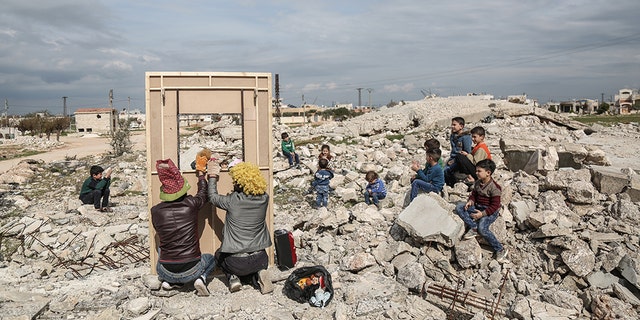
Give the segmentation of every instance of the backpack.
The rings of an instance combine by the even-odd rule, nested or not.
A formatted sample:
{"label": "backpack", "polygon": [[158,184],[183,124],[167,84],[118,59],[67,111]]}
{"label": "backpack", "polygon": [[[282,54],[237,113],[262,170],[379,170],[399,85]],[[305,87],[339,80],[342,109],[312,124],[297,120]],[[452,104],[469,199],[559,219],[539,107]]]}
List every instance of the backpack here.
{"label": "backpack", "polygon": [[334,292],[332,285],[331,274],[322,266],[318,265],[316,266],[302,267],[295,270],[291,273],[285,282],[283,292],[287,297],[300,303],[308,302],[311,306],[324,307],[332,300]]}

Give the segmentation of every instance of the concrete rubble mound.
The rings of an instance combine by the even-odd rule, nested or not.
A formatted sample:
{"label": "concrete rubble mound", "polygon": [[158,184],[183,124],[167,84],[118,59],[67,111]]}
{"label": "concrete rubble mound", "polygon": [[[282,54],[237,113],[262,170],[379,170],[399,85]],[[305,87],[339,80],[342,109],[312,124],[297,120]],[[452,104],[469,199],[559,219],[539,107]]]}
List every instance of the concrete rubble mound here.
{"label": "concrete rubble mound", "polygon": [[[324,265],[332,274],[335,297],[325,309],[296,303],[282,293],[283,282],[291,271],[272,268],[275,290],[268,296],[249,288],[230,294],[219,272],[209,283],[210,297],[197,297],[191,289],[163,291],[148,262],[149,231],[145,153],[136,152],[117,158],[88,158],[49,162],[25,160],[0,176],[0,274],[2,319],[350,319],[443,319],[451,316],[466,319],[512,318],[517,319],[639,319],[640,315],[640,159],[640,126],[636,123],[610,126],[585,126],[564,116],[518,104],[467,98],[432,98],[378,110],[346,121],[294,128],[273,124],[274,228],[292,230],[299,259],[297,266]],[[497,263],[490,246],[481,238],[463,240],[464,225],[453,211],[456,204],[467,200],[469,188],[461,182],[439,194],[421,194],[403,209],[411,178],[410,161],[425,162],[424,139],[439,139],[445,159],[450,151],[448,136],[451,117],[464,116],[467,130],[481,124],[487,131],[486,141],[498,166],[493,178],[503,187],[501,215],[490,228],[509,250],[508,262]],[[114,213],[97,213],[76,198],[89,165],[98,161],[118,168],[112,186]],[[329,144],[334,158],[331,164],[335,172],[328,208],[313,209],[315,195],[308,192],[321,144]],[[387,184],[388,194],[379,208],[363,203],[364,173],[374,169]],[[303,166],[291,169],[280,153],[280,133],[286,131],[297,143]],[[211,132],[228,135],[235,142],[234,130],[205,129],[196,138]]]}

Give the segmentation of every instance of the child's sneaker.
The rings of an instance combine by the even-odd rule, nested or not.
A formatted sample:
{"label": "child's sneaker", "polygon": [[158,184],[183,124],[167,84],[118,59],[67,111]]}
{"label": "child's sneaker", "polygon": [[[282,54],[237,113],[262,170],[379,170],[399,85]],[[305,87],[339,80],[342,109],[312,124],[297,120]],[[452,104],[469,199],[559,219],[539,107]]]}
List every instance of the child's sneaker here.
{"label": "child's sneaker", "polygon": [[229,279],[229,289],[231,293],[236,292],[240,290],[242,285],[240,279],[235,275],[231,275]]}
{"label": "child's sneaker", "polygon": [[496,252],[496,258],[495,258],[497,262],[502,263],[506,262],[506,260],[508,253],[508,251],[505,247],[503,250]]}
{"label": "child's sneaker", "polygon": [[476,230],[474,229],[470,229],[464,234],[463,238],[464,240],[468,240],[475,239],[476,238],[478,234]]}
{"label": "child's sneaker", "polygon": [[258,273],[258,283],[260,287],[260,292],[263,294],[271,293],[274,290],[273,285],[269,274],[267,270],[260,270]]}
{"label": "child's sneaker", "polygon": [[375,205],[378,210],[380,210],[382,209],[382,205],[380,203],[378,203],[376,204]]}
{"label": "child's sneaker", "polygon": [[199,296],[209,296],[210,294],[208,289],[202,278],[199,278],[194,281],[194,288],[196,289],[198,297]]}
{"label": "child's sneaker", "polygon": [[161,285],[162,289],[165,290],[170,290],[179,289],[183,287],[183,284],[172,284],[165,281],[163,281]]}

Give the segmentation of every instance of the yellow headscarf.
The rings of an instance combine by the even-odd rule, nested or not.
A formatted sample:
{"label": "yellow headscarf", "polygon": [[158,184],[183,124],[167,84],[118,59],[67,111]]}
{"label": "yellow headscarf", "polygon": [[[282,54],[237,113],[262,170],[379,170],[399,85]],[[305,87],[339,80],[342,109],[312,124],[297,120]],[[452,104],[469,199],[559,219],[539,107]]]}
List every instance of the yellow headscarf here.
{"label": "yellow headscarf", "polygon": [[233,182],[240,186],[243,190],[244,193],[251,195],[261,195],[265,193],[267,186],[266,182],[264,178],[261,174],[259,168],[255,165],[251,163],[246,162],[242,162],[230,168],[229,172]]}

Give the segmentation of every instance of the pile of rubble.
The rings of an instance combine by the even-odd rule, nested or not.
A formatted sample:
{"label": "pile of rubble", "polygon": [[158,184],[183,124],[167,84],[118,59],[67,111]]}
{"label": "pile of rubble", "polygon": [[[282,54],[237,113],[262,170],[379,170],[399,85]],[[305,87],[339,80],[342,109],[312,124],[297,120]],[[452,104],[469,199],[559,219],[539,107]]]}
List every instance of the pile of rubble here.
{"label": "pile of rubble", "polygon": [[[638,155],[633,153],[640,144],[640,127],[636,124],[591,128],[554,114],[504,102],[468,99],[435,98],[387,108],[343,122],[295,128],[274,125],[274,228],[293,230],[299,259],[298,266],[322,264],[332,273],[336,295],[324,310],[295,302],[282,295],[282,283],[290,271],[271,269],[277,290],[264,296],[248,287],[231,295],[219,274],[209,284],[211,297],[199,298],[191,291],[163,291],[155,277],[149,275],[148,236],[145,154],[132,154],[116,159],[93,158],[47,163],[28,160],[0,176],[0,255],[0,284],[6,289],[0,295],[3,319],[52,319],[61,317],[104,319],[246,319],[441,319],[451,316],[468,319],[502,317],[523,319],[638,318],[640,301],[640,236]],[[454,204],[467,198],[467,186],[461,183],[439,195],[422,193],[406,209],[402,208],[412,173],[408,166],[414,158],[424,163],[423,140],[434,137],[440,141],[445,158],[449,151],[448,128],[451,117],[459,115],[467,118],[467,129],[480,124],[487,130],[487,142],[499,167],[494,176],[503,188],[501,215],[491,228],[510,251],[508,263],[494,262],[491,250],[482,240],[461,240],[465,227],[453,212]],[[90,164],[101,162],[116,168],[112,188],[114,213],[99,213],[77,201],[77,192]],[[330,144],[336,176],[331,182],[333,190],[328,208],[312,209],[315,197],[308,190],[321,144]],[[388,185],[388,195],[381,210],[363,203],[364,172],[375,169]],[[289,169],[286,159],[279,155],[279,136],[286,130],[300,148],[303,167]],[[632,147],[612,153],[609,145],[592,143],[613,133],[627,141],[615,141]],[[630,165],[623,168],[609,165],[621,163]]]}

